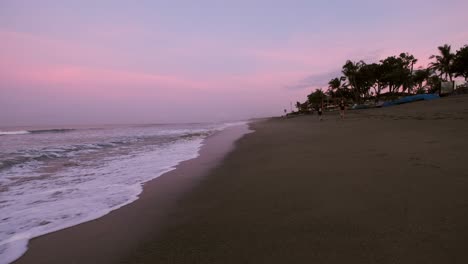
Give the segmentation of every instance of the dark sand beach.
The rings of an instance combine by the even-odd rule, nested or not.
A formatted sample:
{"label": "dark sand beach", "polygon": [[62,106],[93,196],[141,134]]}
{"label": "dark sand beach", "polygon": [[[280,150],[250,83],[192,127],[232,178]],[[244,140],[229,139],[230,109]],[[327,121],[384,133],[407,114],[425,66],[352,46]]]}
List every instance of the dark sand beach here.
{"label": "dark sand beach", "polygon": [[118,263],[123,258],[135,251],[145,242],[159,236],[161,229],[173,219],[168,219],[168,209],[173,207],[174,203],[178,201],[182,194],[192,189],[208,171],[219,164],[225,154],[232,150],[234,141],[249,131],[247,124],[229,128],[215,134],[207,139],[197,158],[180,163],[175,170],[169,172],[149,182],[145,183],[143,192],[138,200],[130,204],[112,212],[98,219],[33,239],[29,243],[27,253],[13,263],[39,263],[43,264],[58,263]]}
{"label": "dark sand beach", "polygon": [[[204,167],[196,170],[180,168],[155,180],[145,190],[141,199],[98,220],[32,240],[30,251],[16,263],[468,263],[468,172],[467,168],[468,140],[468,96],[458,96],[426,102],[420,102],[387,108],[352,111],[348,111],[345,120],[340,120],[338,113],[325,113],[323,122],[319,122],[316,116],[303,116],[289,119],[277,118],[253,123],[250,127],[257,132],[248,134],[238,140],[234,149],[221,162],[213,158],[206,167],[202,158],[190,161],[190,168]],[[171,198],[173,188],[191,190],[176,199]],[[206,174],[193,180],[179,180],[194,173]]]}

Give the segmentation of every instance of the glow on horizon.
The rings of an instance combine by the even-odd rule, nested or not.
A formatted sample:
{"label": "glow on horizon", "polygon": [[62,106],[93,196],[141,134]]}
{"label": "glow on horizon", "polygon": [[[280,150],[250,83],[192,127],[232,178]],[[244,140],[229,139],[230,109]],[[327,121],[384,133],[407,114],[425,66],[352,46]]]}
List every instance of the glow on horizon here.
{"label": "glow on horizon", "polygon": [[332,74],[338,74],[346,59],[374,61],[403,52],[414,54],[419,60],[418,66],[427,66],[429,55],[436,53],[437,46],[448,43],[455,49],[468,42],[467,18],[463,13],[468,7],[467,1],[411,1],[384,1],[298,1],[232,1],[222,5],[215,1],[182,2],[143,1],[136,3],[129,1],[29,1],[6,1],[0,2],[0,125],[125,123],[187,122],[233,120],[278,115],[293,102],[303,99],[314,88],[325,87]]}

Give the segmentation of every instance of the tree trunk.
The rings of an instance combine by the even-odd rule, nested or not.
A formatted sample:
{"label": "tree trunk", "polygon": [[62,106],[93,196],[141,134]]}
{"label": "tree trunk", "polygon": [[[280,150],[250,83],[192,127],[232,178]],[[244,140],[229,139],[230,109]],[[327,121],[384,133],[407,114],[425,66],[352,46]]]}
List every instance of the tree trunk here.
{"label": "tree trunk", "polygon": [[379,84],[377,84],[377,88],[375,92],[376,92],[376,97],[375,102],[378,102],[380,94],[380,91],[381,89]]}

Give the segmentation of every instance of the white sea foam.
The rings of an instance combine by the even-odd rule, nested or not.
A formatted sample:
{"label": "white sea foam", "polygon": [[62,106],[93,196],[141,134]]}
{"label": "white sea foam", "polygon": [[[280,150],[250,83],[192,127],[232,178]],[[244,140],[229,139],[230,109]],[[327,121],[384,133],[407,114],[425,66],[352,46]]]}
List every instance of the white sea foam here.
{"label": "white sea foam", "polygon": [[[149,144],[144,137],[149,133],[134,132],[133,138],[119,139],[114,143],[89,143],[64,147],[51,146],[41,150],[49,155],[56,155],[45,161],[33,159],[0,172],[0,264],[10,263],[26,252],[28,241],[32,238],[72,226],[101,217],[118,208],[137,200],[144,183],[174,169],[176,165],[182,161],[197,157],[204,138],[211,132],[235,125],[245,124],[245,122],[236,122],[199,129],[171,129],[159,130],[152,134],[158,140],[152,139],[154,144]],[[49,170],[57,161],[61,161],[59,169]],[[18,151],[25,157],[30,153]],[[62,165],[67,163],[78,164],[75,166]],[[46,165],[50,166],[46,170],[40,168]]]}
{"label": "white sea foam", "polygon": [[0,131],[0,135],[15,135],[28,134],[31,132],[24,130],[20,130],[18,131]]}

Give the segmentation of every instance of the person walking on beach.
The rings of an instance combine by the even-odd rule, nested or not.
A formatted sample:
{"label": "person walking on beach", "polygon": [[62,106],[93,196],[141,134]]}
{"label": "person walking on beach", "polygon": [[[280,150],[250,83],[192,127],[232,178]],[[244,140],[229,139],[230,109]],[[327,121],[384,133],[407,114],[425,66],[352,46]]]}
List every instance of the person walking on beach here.
{"label": "person walking on beach", "polygon": [[339,104],[340,111],[340,115],[341,119],[344,119],[345,115],[345,104],[343,99],[342,98]]}
{"label": "person walking on beach", "polygon": [[319,121],[322,121],[323,105],[323,104],[322,102],[319,106],[318,104],[317,111],[318,113]]}

